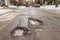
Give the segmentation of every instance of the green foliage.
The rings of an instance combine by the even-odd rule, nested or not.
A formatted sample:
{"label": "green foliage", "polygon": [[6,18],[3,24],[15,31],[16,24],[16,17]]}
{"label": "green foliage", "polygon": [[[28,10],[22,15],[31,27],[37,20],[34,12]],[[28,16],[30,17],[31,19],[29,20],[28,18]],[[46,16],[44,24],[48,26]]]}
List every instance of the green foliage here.
{"label": "green foliage", "polygon": [[60,0],[59,2],[56,3],[59,4],[60,4]]}
{"label": "green foliage", "polygon": [[56,2],[53,4],[57,4],[55,3],[60,4],[60,1]]}
{"label": "green foliage", "polygon": [[60,1],[54,1],[54,4],[60,4]]}

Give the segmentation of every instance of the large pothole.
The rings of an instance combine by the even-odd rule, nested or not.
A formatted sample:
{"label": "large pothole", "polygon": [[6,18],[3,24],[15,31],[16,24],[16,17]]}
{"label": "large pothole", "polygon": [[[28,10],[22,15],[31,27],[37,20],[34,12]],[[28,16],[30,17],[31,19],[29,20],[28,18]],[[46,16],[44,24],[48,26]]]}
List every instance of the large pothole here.
{"label": "large pothole", "polygon": [[11,35],[16,37],[17,36],[23,36],[27,34],[28,30],[27,28],[21,27],[16,27],[16,29],[15,27],[11,33]]}

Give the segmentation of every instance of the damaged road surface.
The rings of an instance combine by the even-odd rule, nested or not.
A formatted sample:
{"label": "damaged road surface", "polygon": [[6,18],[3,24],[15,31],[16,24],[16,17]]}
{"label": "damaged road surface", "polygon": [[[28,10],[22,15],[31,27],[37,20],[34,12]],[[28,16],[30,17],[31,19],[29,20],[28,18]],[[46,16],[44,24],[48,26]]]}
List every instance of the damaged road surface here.
{"label": "damaged road surface", "polygon": [[[57,13],[52,13],[52,12],[45,11],[46,10],[38,9],[38,8],[32,8],[32,7],[28,7],[28,8],[24,9],[23,10],[21,9],[19,10],[17,9],[16,13],[14,12],[16,14],[19,14],[17,15],[13,18],[11,20],[7,20],[8,21],[0,22],[0,23],[2,23],[2,24],[0,24],[0,25],[2,25],[2,24],[4,25],[3,23],[5,23],[8,24],[8,25],[5,26],[5,27],[0,30],[0,40],[60,40],[60,14],[57,14]],[[21,12],[20,10],[22,10]],[[9,25],[8,22],[9,22]],[[0,26],[3,27],[3,26]],[[16,9],[15,9],[16,10]],[[13,12],[12,12],[13,13]],[[3,20],[3,19],[2,19]]]}

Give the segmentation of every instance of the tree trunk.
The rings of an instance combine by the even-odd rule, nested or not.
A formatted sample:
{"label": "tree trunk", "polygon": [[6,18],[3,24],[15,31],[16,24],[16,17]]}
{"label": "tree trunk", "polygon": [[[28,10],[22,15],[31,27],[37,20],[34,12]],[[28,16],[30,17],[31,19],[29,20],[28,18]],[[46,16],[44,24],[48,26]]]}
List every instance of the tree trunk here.
{"label": "tree trunk", "polygon": [[56,7],[58,7],[58,2],[57,4],[58,1],[57,0],[55,1],[56,3]]}

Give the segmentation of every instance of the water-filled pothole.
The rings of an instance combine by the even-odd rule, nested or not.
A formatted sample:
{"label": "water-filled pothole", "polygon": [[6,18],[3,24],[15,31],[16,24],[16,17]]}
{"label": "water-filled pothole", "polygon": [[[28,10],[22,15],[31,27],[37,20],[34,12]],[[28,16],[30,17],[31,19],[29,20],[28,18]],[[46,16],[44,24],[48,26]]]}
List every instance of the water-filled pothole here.
{"label": "water-filled pothole", "polygon": [[27,34],[28,30],[27,28],[21,27],[17,27],[13,29],[11,33],[11,35],[16,37],[19,36],[23,36]]}
{"label": "water-filled pothole", "polygon": [[28,21],[30,24],[28,25],[32,24],[30,25],[37,26],[41,26],[43,23],[43,21],[41,21],[35,18],[29,18]]}

